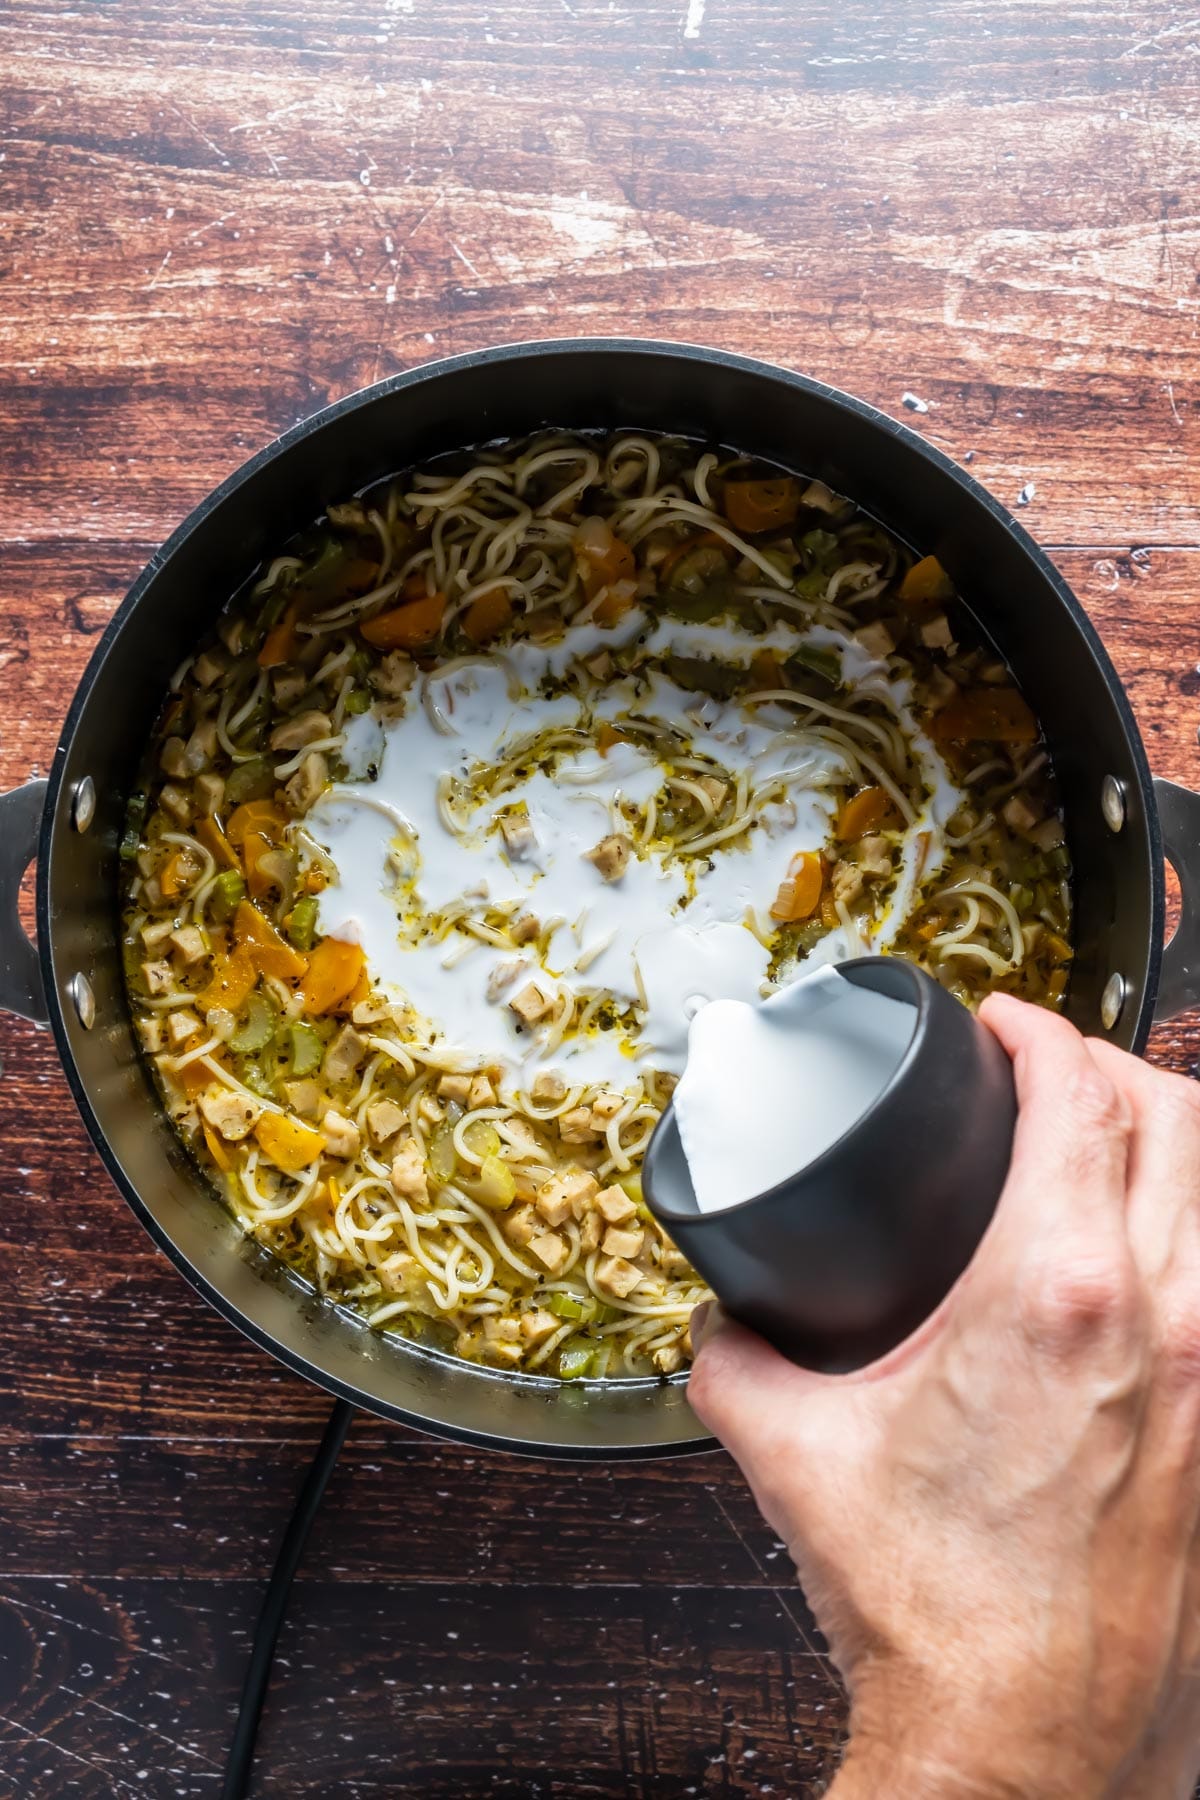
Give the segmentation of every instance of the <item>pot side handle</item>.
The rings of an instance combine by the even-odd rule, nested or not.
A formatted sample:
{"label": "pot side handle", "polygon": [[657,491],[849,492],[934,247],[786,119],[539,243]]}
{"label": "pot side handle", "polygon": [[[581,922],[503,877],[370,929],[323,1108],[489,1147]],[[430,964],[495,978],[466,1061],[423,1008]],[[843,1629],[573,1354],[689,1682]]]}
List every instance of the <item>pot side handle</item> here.
{"label": "pot side handle", "polygon": [[1200,1005],[1200,794],[1160,777],[1154,781],[1165,857],[1175,871],[1181,887],[1182,911],[1176,931],[1164,948],[1155,1018],[1161,1022]]}
{"label": "pot side handle", "polygon": [[35,856],[48,784],[43,778],[0,795],[0,1008],[45,1024],[49,1017],[38,953],[24,931],[19,915],[19,890],[25,873]]}

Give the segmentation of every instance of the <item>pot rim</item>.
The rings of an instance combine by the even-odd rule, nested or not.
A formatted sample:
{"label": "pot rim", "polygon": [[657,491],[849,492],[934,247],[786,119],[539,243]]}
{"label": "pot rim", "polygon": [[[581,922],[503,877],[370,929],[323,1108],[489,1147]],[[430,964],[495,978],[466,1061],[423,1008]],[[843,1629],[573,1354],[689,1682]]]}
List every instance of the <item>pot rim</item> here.
{"label": "pot rim", "polygon": [[[692,1454],[717,1448],[715,1439],[700,1428],[692,1438],[633,1447],[547,1445],[432,1421],[358,1389],[281,1343],[222,1294],[187,1258],[153,1215],[122,1168],[94,1110],[73,1054],[55,972],[49,870],[68,753],[79,721],[111,649],[151,582],[179,555],[198,526],[231,495],[256,478],[261,470],[335,421],[389,396],[448,375],[499,362],[585,355],[715,364],[813,395],[902,441],[909,456],[952,479],[1002,526],[1053,589],[1098,666],[1124,729],[1136,773],[1151,856],[1151,940],[1147,947],[1147,969],[1132,1039],[1135,1049],[1142,1049],[1152,1021],[1160,970],[1165,896],[1161,838],[1149,764],[1129,699],[1088,616],[1049,558],[1003,504],[948,455],[878,408],[830,384],[762,360],[700,344],[636,337],[566,337],[513,341],[427,362],[352,392],[305,417],[262,448],[205,495],[151,557],[108,622],[73,694],[53,757],[37,849],[37,933],[50,1022],[68,1086],[107,1171],[144,1228],[174,1266],[217,1312],[258,1346],[294,1372],[350,1403],[432,1435],[545,1460],[597,1461],[634,1460]],[[510,1385],[514,1378],[496,1371],[497,1378]]]}

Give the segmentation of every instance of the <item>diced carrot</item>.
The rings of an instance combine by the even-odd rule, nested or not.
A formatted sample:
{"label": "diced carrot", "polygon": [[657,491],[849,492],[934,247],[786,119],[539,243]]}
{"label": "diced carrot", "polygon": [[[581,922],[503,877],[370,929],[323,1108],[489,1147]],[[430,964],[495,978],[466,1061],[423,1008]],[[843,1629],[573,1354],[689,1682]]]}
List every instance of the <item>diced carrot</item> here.
{"label": "diced carrot", "polygon": [[510,624],[513,614],[513,606],[509,593],[504,588],[496,587],[481,592],[463,614],[461,622],[464,634],[474,645],[483,645],[496,637]]}
{"label": "diced carrot", "polygon": [[264,669],[271,669],[295,660],[299,649],[296,628],[301,603],[298,597],[290,603],[277,623],[268,633],[258,653],[257,660],[259,666]]}
{"label": "diced carrot", "polygon": [[789,686],[783,663],[774,651],[757,651],[751,658],[749,666],[751,691],[767,691]]}
{"label": "diced carrot", "polygon": [[318,941],[309,960],[307,975],[302,989],[305,1012],[312,1017],[327,1013],[349,997],[364,971],[365,957],[359,944],[330,937]]}
{"label": "diced carrot", "polygon": [[222,1172],[228,1172],[233,1166],[224,1141],[205,1121],[202,1125],[203,1136],[210,1155]]}
{"label": "diced carrot", "polygon": [[836,828],[838,838],[843,841],[855,841],[864,835],[893,823],[898,816],[893,800],[882,785],[873,785],[863,789],[849,799],[841,809]]}
{"label": "diced carrot", "polygon": [[582,580],[585,596],[590,600],[604,587],[623,581],[632,581],[636,573],[636,565],[633,550],[625,541],[610,533],[606,545],[593,547],[591,540],[586,540],[579,552]]}
{"label": "diced carrot", "polygon": [[213,1083],[214,1077],[211,1071],[201,1060],[197,1059],[184,1065],[174,1076],[187,1098],[193,1099]]}
{"label": "diced carrot", "polygon": [[730,481],[725,483],[722,498],[725,515],[737,531],[753,534],[779,529],[793,524],[800,510],[800,483],[789,477],[764,480]]}
{"label": "diced carrot", "polygon": [[934,716],[929,732],[936,743],[988,742],[1013,744],[1034,742],[1038,732],[1037,721],[1021,694],[1014,688],[983,687],[962,691]]}
{"label": "diced carrot", "polygon": [[250,833],[259,833],[275,844],[282,841],[288,822],[288,816],[271,800],[263,798],[246,802],[236,807],[228,818],[225,834],[231,845],[242,846]]}
{"label": "diced carrot", "polygon": [[831,889],[825,889],[821,898],[820,911],[821,923],[828,929],[836,929],[840,923],[840,916]]}
{"label": "diced carrot", "polygon": [[602,756],[607,756],[608,752],[617,744],[627,741],[625,734],[606,721],[599,725],[596,735],[596,742],[597,748]]}
{"label": "diced carrot", "polygon": [[241,868],[240,860],[226,833],[222,831],[214,817],[206,816],[197,822],[194,828],[194,835],[210,852],[218,864],[240,872]]}
{"label": "diced carrot", "polygon": [[954,597],[954,587],[948,575],[936,557],[930,555],[919,560],[906,572],[899,589],[899,598],[904,604],[914,607],[923,607],[946,603]]}
{"label": "diced carrot", "polygon": [[241,900],[237,906],[234,917],[234,937],[256,970],[286,980],[304,976],[308,968],[308,960],[285,941],[269,920],[249,900]]}
{"label": "diced carrot", "polygon": [[384,650],[403,649],[412,650],[430,643],[438,635],[445,607],[444,595],[436,593],[407,601],[400,606],[378,615],[360,626],[361,634],[373,647]]}
{"label": "diced carrot", "polygon": [[286,1115],[265,1112],[254,1127],[254,1135],[264,1155],[285,1173],[295,1174],[308,1167],[319,1157],[325,1148],[326,1140],[323,1134]]}
{"label": "diced carrot", "polygon": [[818,852],[805,852],[794,856],[789,867],[787,878],[781,883],[775,900],[770,909],[770,916],[782,922],[795,922],[810,917],[820,903],[824,884],[824,864]]}
{"label": "diced carrot", "polygon": [[311,894],[317,894],[323,891],[328,884],[327,878],[323,870],[318,867],[313,867],[306,873],[304,884],[307,891]]}
{"label": "diced carrot", "polygon": [[208,986],[197,994],[196,1002],[202,1013],[219,1008],[237,1013],[257,983],[258,971],[246,948],[240,944],[227,956],[219,956],[215,959],[213,976]]}
{"label": "diced carrot", "polygon": [[197,871],[196,865],[183,846],[174,850],[167,858],[159,870],[159,881],[163,895],[167,898],[174,898],[187,887]]}
{"label": "diced carrot", "polygon": [[370,997],[370,981],[366,966],[365,961],[354,984],[342,1001],[338,1002],[334,1010],[340,1011],[347,1010]]}

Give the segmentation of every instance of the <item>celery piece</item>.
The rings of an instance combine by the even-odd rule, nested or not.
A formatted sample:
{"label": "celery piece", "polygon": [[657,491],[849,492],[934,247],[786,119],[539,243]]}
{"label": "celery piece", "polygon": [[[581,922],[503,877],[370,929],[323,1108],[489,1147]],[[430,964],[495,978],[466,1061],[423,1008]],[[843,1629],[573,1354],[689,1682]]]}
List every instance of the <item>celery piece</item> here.
{"label": "celery piece", "polygon": [[597,1302],[590,1297],[577,1295],[566,1291],[556,1291],[547,1296],[545,1302],[546,1309],[561,1319],[585,1322],[591,1322],[597,1313]]}
{"label": "celery piece", "polygon": [[804,668],[835,685],[840,684],[842,677],[842,667],[840,654],[834,648],[801,643],[789,660],[798,663]]}
{"label": "celery piece", "polygon": [[477,1179],[470,1185],[473,1197],[491,1210],[503,1211],[511,1205],[516,1193],[515,1179],[511,1167],[499,1155],[490,1154],[485,1157]]}
{"label": "celery piece", "polygon": [[312,949],[317,924],[318,904],[316,896],[306,894],[296,902],[285,922],[285,928],[288,938],[297,949],[306,952]]}
{"label": "celery piece", "polygon": [[347,697],[345,704],[345,712],[350,715],[364,714],[369,709],[371,702],[371,695],[365,689],[353,689]]}
{"label": "celery piece", "polygon": [[272,1097],[273,1085],[270,1075],[257,1058],[252,1056],[246,1056],[235,1059],[235,1073],[238,1080],[253,1092],[265,1098]]}
{"label": "celery piece", "polygon": [[457,1153],[454,1142],[453,1124],[448,1120],[439,1125],[433,1136],[428,1159],[430,1171],[436,1181],[443,1185],[453,1179],[457,1168]]}
{"label": "celery piece", "polygon": [[253,799],[263,798],[274,789],[275,783],[273,767],[264,759],[256,757],[238,765],[226,780],[225,799],[231,806]]}
{"label": "celery piece", "polygon": [[501,1140],[498,1132],[490,1121],[475,1118],[464,1128],[463,1141],[467,1149],[474,1155],[484,1159],[496,1155],[500,1148]]}
{"label": "celery piece", "polygon": [[251,1053],[263,1049],[274,1038],[277,1022],[277,1013],[265,995],[254,991],[248,998],[245,1018],[229,1039],[230,1048],[237,1054]]}
{"label": "celery piece", "polygon": [[141,845],[142,834],[148,803],[148,795],[144,790],[137,790],[130,796],[126,810],[123,834],[119,845],[119,855],[122,860],[134,860]]}
{"label": "celery piece", "polygon": [[597,1347],[591,1339],[576,1337],[567,1340],[558,1353],[558,1371],[560,1378],[569,1380],[583,1378],[590,1374],[594,1365]]}
{"label": "celery piece", "polygon": [[231,917],[237,905],[245,895],[245,883],[240,873],[235,870],[225,870],[218,875],[214,881],[209,900],[209,913],[218,922],[225,922]]}
{"label": "celery piece", "polygon": [[324,1053],[324,1046],[322,1038],[314,1027],[304,1022],[295,1022],[289,1025],[289,1042],[288,1046],[291,1076],[298,1079],[313,1074],[321,1065]]}

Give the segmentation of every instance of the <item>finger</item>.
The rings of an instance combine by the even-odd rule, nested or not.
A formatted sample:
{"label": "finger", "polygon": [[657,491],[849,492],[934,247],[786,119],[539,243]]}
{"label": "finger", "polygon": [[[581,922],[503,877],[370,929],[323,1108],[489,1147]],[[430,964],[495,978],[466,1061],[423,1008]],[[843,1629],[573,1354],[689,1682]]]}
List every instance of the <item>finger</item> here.
{"label": "finger", "polygon": [[795,1417],[815,1391],[831,1386],[834,1379],[797,1367],[753,1332],[729,1318],[718,1305],[712,1304],[696,1310],[704,1315],[698,1323],[693,1315],[692,1339],[697,1352],[689,1379],[688,1398],[703,1423],[714,1433],[735,1458],[757,1491],[765,1484],[768,1466],[786,1440],[790,1441]]}
{"label": "finger", "polygon": [[1133,1121],[1129,1155],[1127,1212],[1130,1243],[1139,1268],[1155,1288],[1170,1279],[1187,1280],[1195,1306],[1200,1310],[1200,1085],[1154,1067],[1106,1042],[1096,1041],[1088,1045],[1098,1067],[1124,1089],[1132,1105]]}
{"label": "finger", "polygon": [[1010,1169],[997,1217],[998,1231],[1030,1232],[1045,1228],[1047,1221],[1066,1231],[1080,1225],[1091,1231],[1122,1229],[1128,1148],[1132,1125],[1132,1107],[1124,1086],[1098,1065],[1082,1035],[1061,1016],[1006,995],[992,994],[980,1009],[979,1019],[996,1036],[1013,1061],[1018,1111]]}

